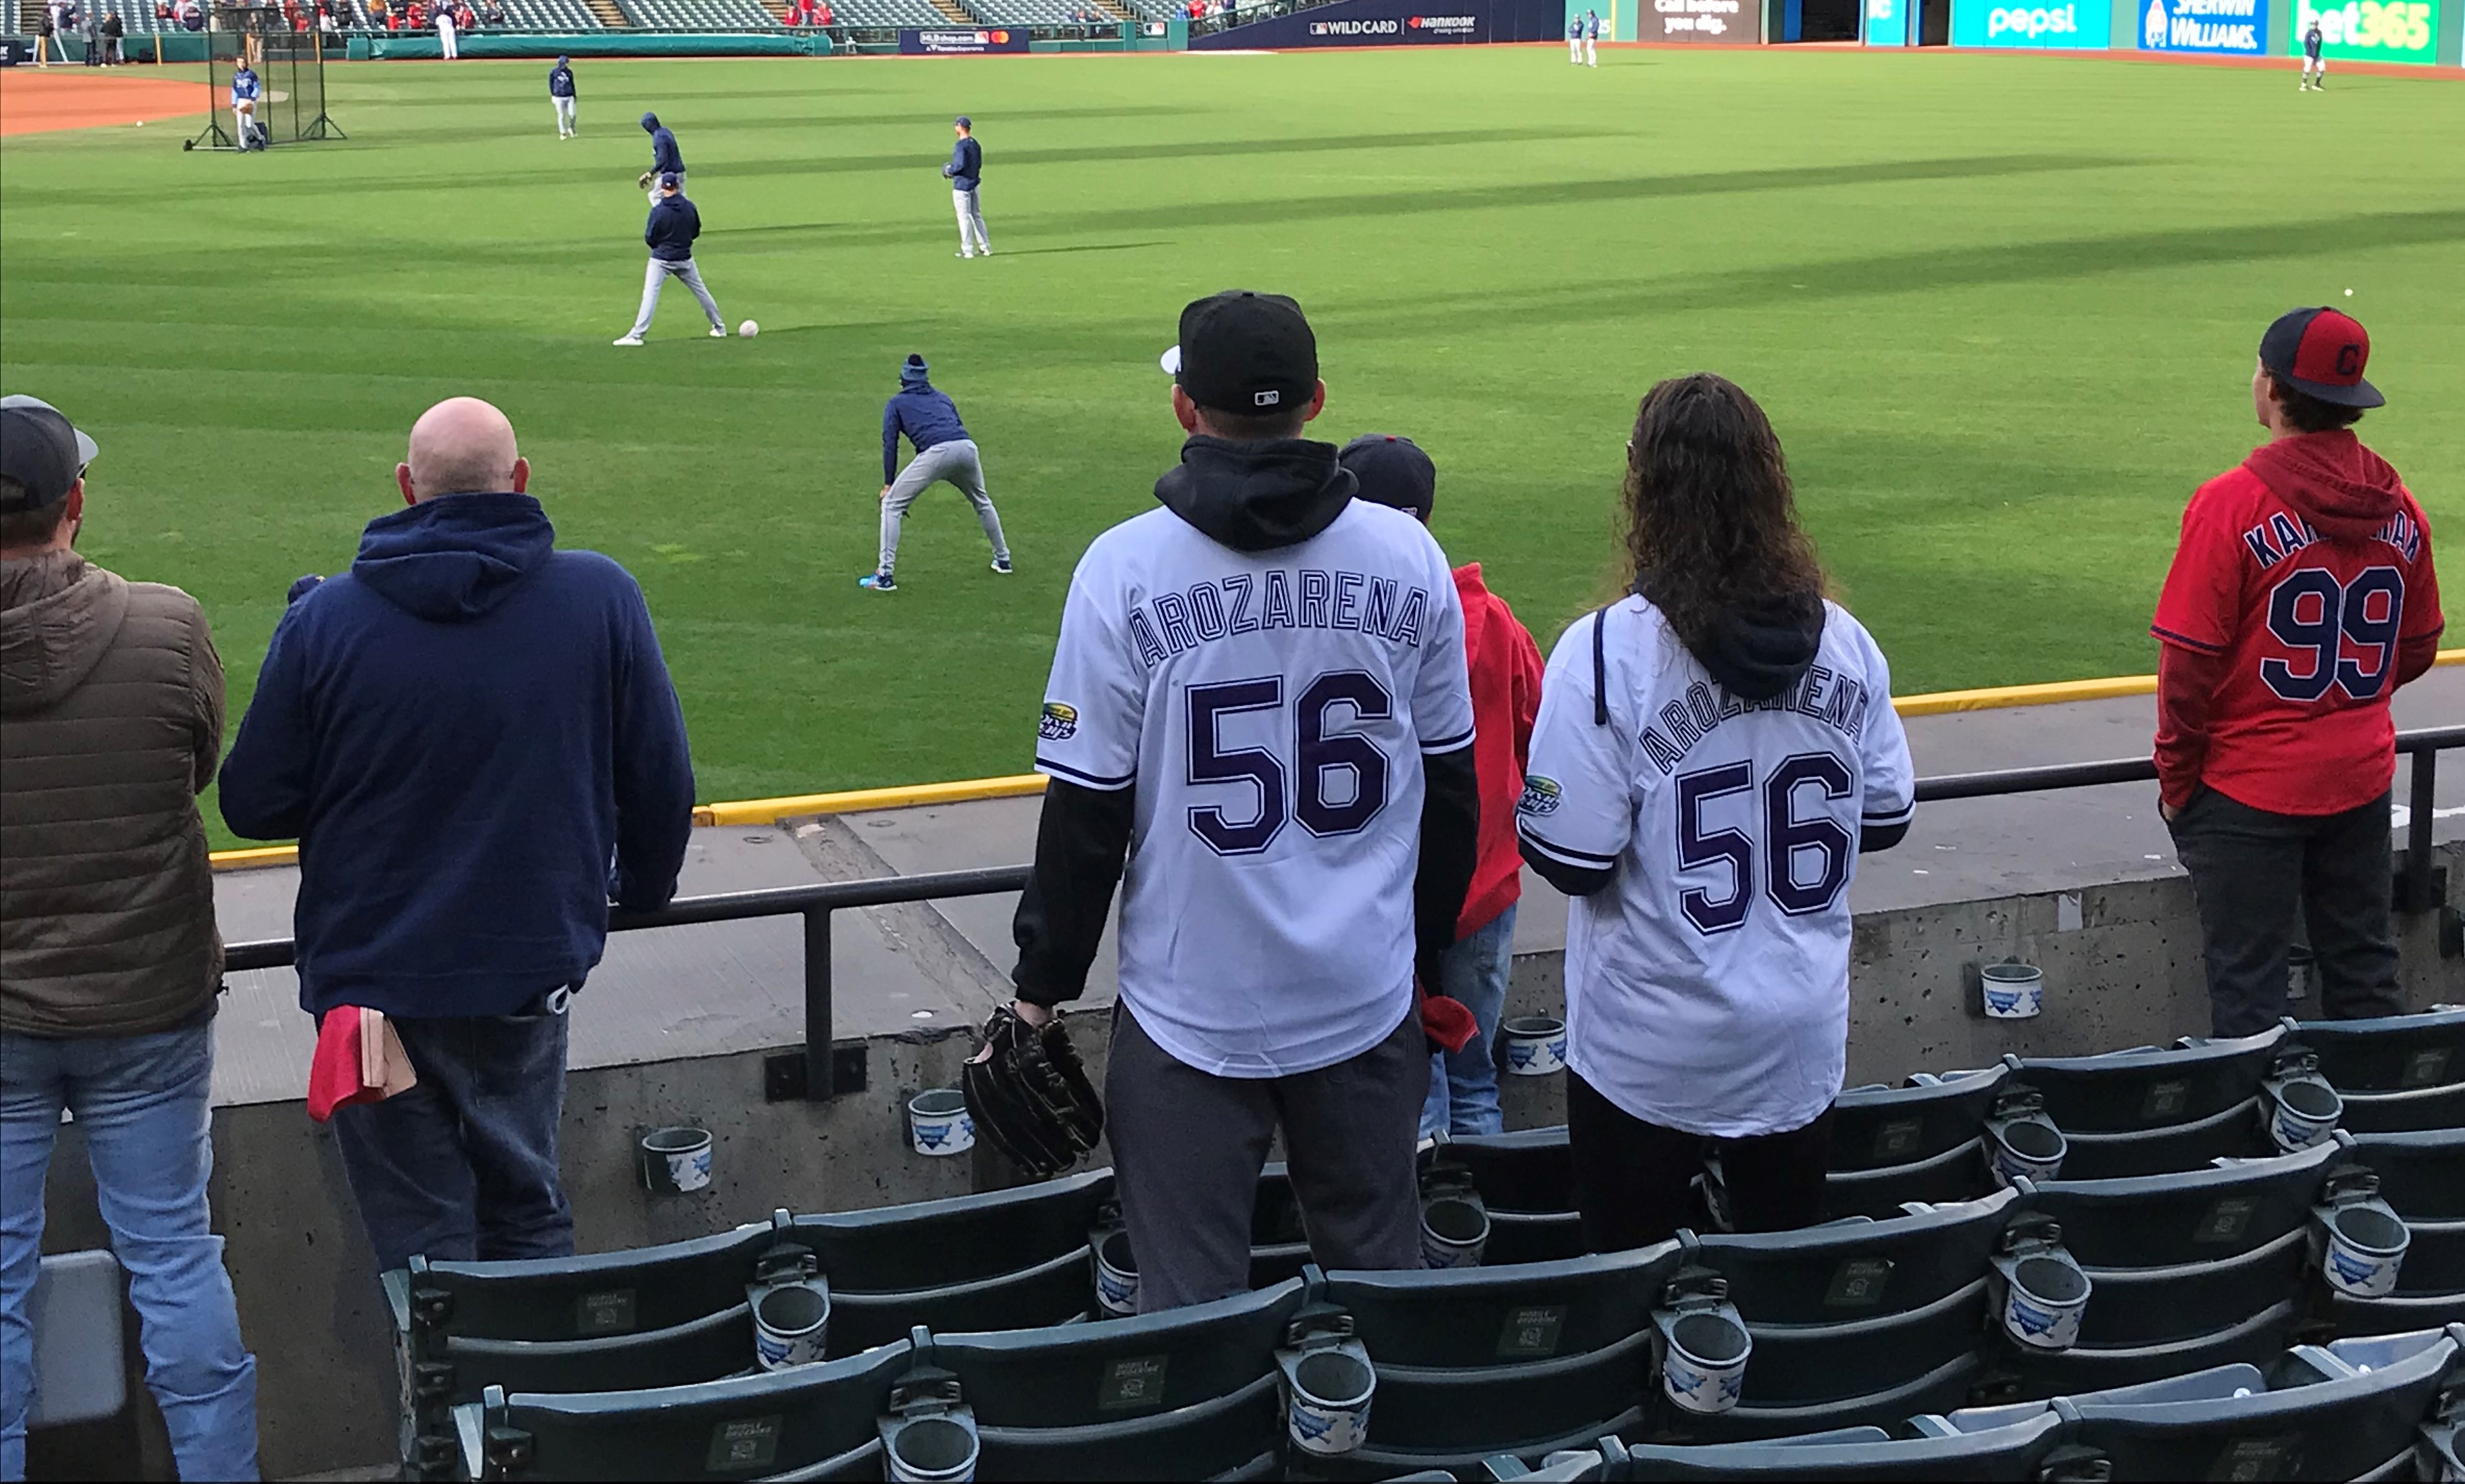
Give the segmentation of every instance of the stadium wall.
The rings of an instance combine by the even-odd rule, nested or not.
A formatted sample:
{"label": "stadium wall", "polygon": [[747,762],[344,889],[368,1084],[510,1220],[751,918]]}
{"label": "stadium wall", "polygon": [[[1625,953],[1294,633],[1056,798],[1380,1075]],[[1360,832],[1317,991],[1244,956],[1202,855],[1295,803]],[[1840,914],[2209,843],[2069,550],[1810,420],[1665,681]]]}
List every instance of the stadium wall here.
{"label": "stadium wall", "polygon": [[[464,58],[551,58],[558,55],[595,56],[830,55],[833,46],[827,33],[812,30],[734,33],[641,32],[610,30],[580,32],[476,32],[459,39],[457,53]],[[441,56],[441,43],[433,33],[380,33],[350,38],[349,59],[400,60],[433,60]]]}
{"label": "stadium wall", "polygon": [[[562,1155],[582,1242],[593,1251],[680,1239],[765,1217],[772,1208],[844,1209],[932,1198],[1004,1183],[990,1162],[917,1159],[907,1151],[900,1109],[914,1090],[953,1085],[969,1041],[956,1029],[869,1041],[868,1089],[824,1104],[762,1102],[763,1052],[576,1070],[569,1074]],[[1898,1081],[1910,1071],[1988,1065],[2004,1053],[2086,1053],[2206,1032],[2208,1018],[2190,890],[2181,875],[1861,915],[1854,924],[1849,1081]],[[269,1478],[380,1464],[392,1457],[395,1382],[388,1319],[329,1135],[287,1100],[217,1108],[212,1198],[247,1334],[258,1355],[263,1461]],[[633,1145],[639,1130],[678,1122],[710,1128],[715,1136],[714,1185],[702,1196],[648,1198],[635,1184]],[[47,1251],[104,1246],[78,1130],[69,1126],[51,1166]],[[1969,965],[2017,955],[2045,970],[2050,1011],[2036,1022],[1986,1021],[1967,1012]],[[2438,958],[2433,914],[2405,919],[2404,963],[2412,1006],[2465,997],[2465,962]],[[1561,1009],[1561,953],[1519,957],[1509,997],[1514,1014]],[[1511,1128],[1563,1122],[1562,1079],[1503,1079]],[[1108,1046],[1108,1018],[1091,1013],[1073,1022],[1077,1039],[1099,1080]],[[2465,841],[2440,848],[2452,902],[2465,902]],[[115,1424],[123,1433],[160,1425],[133,1412]]]}
{"label": "stadium wall", "polygon": [[1340,0],[1330,4],[1191,38],[1190,50],[1302,50],[1333,47],[1450,45],[1564,40],[1566,11],[1565,0]]}

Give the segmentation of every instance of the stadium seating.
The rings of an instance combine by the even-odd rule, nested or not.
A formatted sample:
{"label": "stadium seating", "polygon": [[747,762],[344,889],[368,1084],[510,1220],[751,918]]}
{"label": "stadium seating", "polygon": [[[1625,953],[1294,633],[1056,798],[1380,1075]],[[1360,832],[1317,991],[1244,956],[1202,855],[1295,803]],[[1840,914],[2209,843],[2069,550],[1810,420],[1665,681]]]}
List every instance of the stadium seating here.
{"label": "stadium seating", "polygon": [[1364,1470],[1472,1469],[1491,1453],[1540,1454],[1633,1427],[1642,1417],[1654,1309],[1683,1260],[1677,1242],[1630,1251],[1499,1268],[1326,1274],[1317,1296],[1348,1314],[1378,1372],[1368,1445],[1349,1461]]}
{"label": "stadium seating", "polygon": [[1101,18],[1092,22],[1072,17],[1074,11],[1083,16],[1098,10],[1091,0],[966,0],[968,8],[988,23],[1010,26],[1061,28],[1082,28],[1090,25],[1110,26],[1118,23]]}
{"label": "stadium seating", "polygon": [[2015,1082],[2041,1094],[2047,1114],[2070,1142],[2060,1177],[2068,1181],[2126,1177],[2199,1168],[2214,1157],[2244,1158],[2269,1154],[2257,1109],[2257,1096],[2285,1032],[2281,1027],[2249,1038],[2185,1043],[2172,1050],[2145,1048],[2093,1056],[2052,1058],[2006,1057]]}
{"label": "stadium seating", "polygon": [[1825,1189],[1825,1218],[1861,1215],[1881,1219],[1896,1215],[1904,1202],[1938,1204],[1978,1199],[1994,1188],[1982,1140],[1988,1112],[2011,1074],[2008,1066],[1942,1077],[1920,1073],[1899,1089],[1877,1085],[1845,1090],[1834,1102],[1831,1163]]}
{"label": "stadium seating", "polygon": [[2319,1055],[2322,1074],[2345,1100],[2343,1126],[2355,1133],[2465,1127],[2465,1008],[2453,1008],[2421,1014],[2349,1021],[2286,1022],[2292,1035]]}
{"label": "stadium seating", "polygon": [[604,29],[603,23],[583,0],[503,0],[508,15],[509,29],[568,31]]}
{"label": "stadium seating", "polygon": [[455,1436],[465,1477],[542,1480],[659,1479],[789,1475],[820,1479],[882,1477],[877,1423],[895,1381],[914,1363],[910,1344],[902,1341],[845,1360],[698,1384],[566,1395],[521,1394],[490,1386],[481,1401],[455,1408]]}
{"label": "stadium seating", "polygon": [[1283,1410],[1277,1392],[1277,1351],[1303,1297],[1303,1282],[1295,1279],[1269,1289],[1162,1314],[1011,1332],[937,1335],[918,1331],[913,1344],[917,1362],[950,1374],[973,1414],[982,1446],[979,1475],[989,1479],[1055,1480],[1255,1477],[1277,1462]]}
{"label": "stadium seating", "polygon": [[841,28],[877,29],[906,27],[944,27],[952,24],[950,18],[926,0],[833,0],[833,14]]}
{"label": "stadium seating", "polygon": [[1632,1445],[1623,1478],[1640,1481],[1783,1480],[1948,1480],[2016,1481],[2036,1479],[2041,1463],[2056,1445],[2063,1422],[2049,1410],[2002,1428],[1969,1432],[1944,1429],[1927,1435],[1897,1438],[1881,1427],[1868,1426],[1767,1441],[1696,1446]]}
{"label": "stadium seating", "polygon": [[2006,1189],[1988,1199],[1883,1221],[1856,1218],[1796,1231],[1682,1237],[1687,1260],[1720,1274],[1754,1341],[1740,1404],[1733,1411],[1689,1421],[1697,1435],[1717,1439],[1774,1437],[1882,1422],[1962,1405],[1980,1367],[1979,1339],[1986,1327],[1990,1257],[2012,1211],[2015,1193]]}
{"label": "stadium seating", "polygon": [[616,0],[634,27],[721,33],[753,30],[766,31],[778,29],[782,21],[755,0]]}
{"label": "stadium seating", "polygon": [[2103,1180],[2019,1183],[2025,1209],[2055,1220],[2061,1240],[2094,1283],[2076,1346],[2057,1354],[2008,1347],[2009,1383],[2023,1396],[2041,1397],[2131,1384],[2232,1362],[2263,1360],[2278,1351],[2295,1320],[2312,1210],[2331,1163],[2343,1161],[2347,1141],[2341,1138],[2298,1153],[2195,1172]]}
{"label": "stadium seating", "polygon": [[2336,1328],[2343,1335],[2392,1334],[2465,1321],[2465,1128],[2430,1131],[2356,1135],[2350,1154],[2380,1178],[2380,1195],[2406,1222],[2410,1241],[2392,1295],[2373,1299],[2340,1294],[2334,1296]]}
{"label": "stadium seating", "polygon": [[1563,1125],[1491,1136],[1471,1136],[1440,1143],[1430,1158],[1460,1165],[1469,1172],[1489,1214],[1491,1229],[1484,1261],[1490,1265],[1560,1259],[1582,1254],[1566,1129]]}

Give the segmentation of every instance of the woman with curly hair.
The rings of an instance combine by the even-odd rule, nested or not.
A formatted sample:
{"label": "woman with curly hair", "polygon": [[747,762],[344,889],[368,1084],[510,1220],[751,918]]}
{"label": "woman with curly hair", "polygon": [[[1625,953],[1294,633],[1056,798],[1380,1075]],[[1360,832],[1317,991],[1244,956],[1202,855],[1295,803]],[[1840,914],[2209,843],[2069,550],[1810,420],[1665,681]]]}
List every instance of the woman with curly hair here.
{"label": "woman with curly hair", "polygon": [[1801,526],[1779,441],[1760,407],[1730,381],[1700,373],[1657,384],[1640,402],[1623,481],[1629,594],[1565,631],[1548,664],[1518,822],[1523,858],[1571,898],[1566,964],[1569,1130],[1585,1243],[1598,1252],[1657,1242],[1695,1223],[1689,1183],[1718,1155],[1729,1222],[1741,1230],[1785,1229],[1819,1219],[1832,1106],[1845,1074],[1851,923],[1847,892],[1859,853],[1899,843],[1913,813],[1913,770],[1882,653],[1855,618],[1827,599],[1824,572]]}

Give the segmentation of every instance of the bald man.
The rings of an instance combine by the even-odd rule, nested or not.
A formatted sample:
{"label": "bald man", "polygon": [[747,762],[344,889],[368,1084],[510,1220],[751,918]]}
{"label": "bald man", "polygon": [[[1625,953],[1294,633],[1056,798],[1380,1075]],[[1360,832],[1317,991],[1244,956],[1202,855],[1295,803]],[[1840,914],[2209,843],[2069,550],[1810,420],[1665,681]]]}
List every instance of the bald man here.
{"label": "bald man", "polygon": [[222,812],[240,836],[300,840],[300,878],[294,911],[301,1007],[315,1017],[374,1008],[398,1029],[418,1084],[388,1099],[338,1108],[333,1119],[344,1166],[382,1272],[420,1255],[441,1260],[569,1255],[574,1243],[557,1162],[569,1003],[602,955],[610,907],[655,910],[672,897],[689,832],[694,786],[682,717],[640,588],[623,568],[599,553],[559,549],[507,416],[477,398],[453,398],[418,418],[393,479],[406,507],[369,521],[348,573],[296,585],[222,775]]}

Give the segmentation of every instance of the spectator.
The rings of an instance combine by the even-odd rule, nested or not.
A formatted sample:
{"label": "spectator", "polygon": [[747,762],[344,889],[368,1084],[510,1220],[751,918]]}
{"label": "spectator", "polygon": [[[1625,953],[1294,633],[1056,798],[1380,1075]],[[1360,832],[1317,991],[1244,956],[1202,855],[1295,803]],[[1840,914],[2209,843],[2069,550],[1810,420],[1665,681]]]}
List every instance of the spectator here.
{"label": "spectator", "polygon": [[[1439,962],[1439,983],[1429,987],[1466,1006],[1477,1023],[1475,1039],[1458,1052],[1433,1051],[1431,1091],[1422,1113],[1421,1135],[1482,1136],[1503,1132],[1493,1049],[1508,986],[1521,875],[1513,816],[1522,790],[1529,741],[1539,705],[1543,664],[1536,643],[1503,600],[1486,589],[1477,562],[1455,567],[1453,577],[1464,610],[1464,639],[1476,723],[1475,759],[1480,805],[1477,863],[1453,944]],[[1435,469],[1431,457],[1408,438],[1369,433],[1345,444],[1338,459],[1358,480],[1357,498],[1405,510],[1426,525],[1434,505]]]}
{"label": "spectator", "polygon": [[26,1477],[25,1435],[33,1384],[29,1304],[43,1237],[45,1178],[64,1109],[83,1131],[103,1215],[141,1319],[147,1384],[162,1410],[180,1476],[190,1479],[256,1478],[255,1362],[242,1344],[234,1299],[208,1203],[212,1023],[223,961],[197,794],[213,779],[223,731],[223,676],[200,605],[178,587],[126,581],[75,552],[87,500],[83,474],[96,447],[55,410],[29,397],[0,397],[0,1478]]}
{"label": "spectator", "polygon": [[87,11],[82,20],[83,62],[87,67],[99,67],[104,64],[104,54],[100,27],[96,12],[99,7]]}
{"label": "spectator", "polygon": [[509,24],[508,13],[500,0],[489,0],[481,14],[481,22],[488,28],[494,30],[506,28]]}
{"label": "spectator", "polygon": [[370,521],[352,570],[300,594],[278,626],[250,708],[222,776],[223,815],[241,836],[300,839],[300,876],[295,912],[301,1004],[313,1016],[354,1006],[383,1010],[399,1030],[418,1085],[387,1100],[340,1108],[333,1121],[346,1175],[382,1270],[418,1254],[455,1259],[558,1256],[574,1250],[557,1158],[570,999],[602,955],[610,905],[653,910],[673,897],[690,826],[693,782],[681,716],[639,587],[618,565],[593,552],[559,551],[505,415],[483,401],[455,397],[420,417],[394,477],[411,508]]}
{"label": "spectator", "polygon": [[[38,44],[34,54],[37,67],[48,68],[50,61],[49,53],[56,38],[57,7],[46,9],[38,21]],[[64,47],[61,55],[65,61]]]}
{"label": "spectator", "polygon": [[367,12],[371,27],[375,29],[390,29],[390,14],[387,0],[368,0]]}
{"label": "spectator", "polygon": [[122,42],[125,32],[124,22],[117,11],[104,12],[100,26],[103,52],[103,66],[117,66],[124,60]]}
{"label": "spectator", "polygon": [[1656,1243],[1694,1222],[1691,1184],[1716,1147],[1736,1228],[1752,1231],[1808,1226],[1820,1218],[1833,1101],[1845,1074],[1851,933],[1847,890],[1860,853],[1897,845],[1913,815],[1913,770],[1883,655],[1858,621],[1824,598],[1825,578],[1797,517],[1780,445],[1762,410],[1739,387],[1713,375],[1661,382],[1640,403],[1624,486],[1630,595],[1566,630],[1548,665],[1518,823],[1526,862],[1571,897],[1566,972],[1568,1037],[1567,1118],[1579,1214],[1587,1247],[1599,1252]]}
{"label": "spectator", "polygon": [[206,24],[206,15],[201,0],[179,0],[177,7],[178,21],[183,31],[190,33],[203,32]]}
{"label": "spectator", "polygon": [[2324,1012],[2333,1019],[2400,1013],[2399,954],[2391,918],[2389,793],[2395,766],[2390,696],[2432,666],[2444,622],[2425,514],[2391,466],[2359,441],[2351,427],[2385,399],[2364,377],[2370,346],[2365,329],[2346,315],[2325,307],[2293,310],[2264,334],[2252,384],[2253,410],[2270,440],[2193,494],[2152,627],[2161,643],[2157,756],[2162,806],[2199,908],[2214,1035],[2261,1033],[2287,1012],[2289,953],[2298,914],[2308,932]]}

